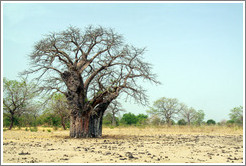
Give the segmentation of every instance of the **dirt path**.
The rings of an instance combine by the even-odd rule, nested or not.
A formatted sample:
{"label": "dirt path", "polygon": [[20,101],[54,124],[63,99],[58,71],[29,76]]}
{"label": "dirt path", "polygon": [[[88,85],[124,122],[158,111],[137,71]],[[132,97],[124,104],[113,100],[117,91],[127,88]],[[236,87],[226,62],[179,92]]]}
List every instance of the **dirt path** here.
{"label": "dirt path", "polygon": [[3,159],[4,163],[243,163],[243,134],[234,134],[202,133],[204,134],[184,132],[186,133],[172,133],[154,129],[110,129],[108,128],[103,130],[103,137],[94,139],[72,139],[68,137],[69,131],[57,131],[47,132],[47,130],[41,129],[37,132],[33,132],[22,130],[4,131],[3,138]]}

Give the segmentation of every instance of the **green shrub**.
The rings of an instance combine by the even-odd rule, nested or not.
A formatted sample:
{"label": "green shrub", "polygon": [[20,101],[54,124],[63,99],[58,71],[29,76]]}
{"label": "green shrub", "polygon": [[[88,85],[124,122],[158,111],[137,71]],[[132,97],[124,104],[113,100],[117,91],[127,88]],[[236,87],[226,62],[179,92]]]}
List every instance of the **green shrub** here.
{"label": "green shrub", "polygon": [[235,121],[233,120],[228,120],[227,122],[226,120],[226,125],[229,127],[235,126]]}
{"label": "green shrub", "polygon": [[216,123],[213,119],[209,119],[207,122],[207,125],[215,125]]}
{"label": "green shrub", "polygon": [[128,113],[124,114],[121,120],[121,123],[130,125],[135,124],[136,124],[138,120],[136,116],[137,115],[135,115],[132,113]]}
{"label": "green shrub", "polygon": [[30,131],[33,132],[37,132],[38,130],[38,128],[36,127],[30,128]]}
{"label": "green shrub", "polygon": [[116,128],[112,125],[109,126],[110,129],[113,129]]}
{"label": "green shrub", "polygon": [[178,121],[178,125],[186,125],[188,123],[183,119],[182,119]]}
{"label": "green shrub", "polygon": [[148,115],[143,114],[139,114],[136,116],[137,120],[137,124],[144,125],[148,124],[147,123]]}
{"label": "green shrub", "polygon": [[49,132],[51,132],[51,130],[49,129],[46,130]]}

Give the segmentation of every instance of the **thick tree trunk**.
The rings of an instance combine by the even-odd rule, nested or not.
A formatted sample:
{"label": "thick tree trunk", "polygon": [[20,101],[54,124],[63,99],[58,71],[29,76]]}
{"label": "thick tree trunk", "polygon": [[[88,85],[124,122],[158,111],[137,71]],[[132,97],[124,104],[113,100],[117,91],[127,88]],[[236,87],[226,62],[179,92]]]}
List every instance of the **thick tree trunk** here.
{"label": "thick tree trunk", "polygon": [[71,108],[70,123],[70,137],[76,138],[97,137],[101,137],[102,133],[102,121],[103,115],[108,106],[112,100],[116,98],[118,95],[118,93],[112,94],[111,96],[107,96],[107,99],[100,98],[94,102],[90,105],[86,104],[86,93],[84,89],[83,82],[82,78],[78,71],[76,71],[76,68],[71,68],[70,71],[67,71],[62,74],[62,78],[66,84],[68,90],[66,94],[66,97]]}
{"label": "thick tree trunk", "polygon": [[92,112],[86,113],[80,116],[75,116],[71,115],[70,120],[70,137],[77,138],[97,137],[101,137],[102,135],[102,122],[104,110],[102,110],[95,114],[92,115]]}
{"label": "thick tree trunk", "polygon": [[76,115],[71,114],[70,125],[70,137],[79,138],[96,137],[94,138],[101,137],[102,135],[102,125],[103,115],[108,106],[110,102],[109,101],[107,102],[101,103],[93,110],[87,111],[89,112],[84,111],[81,115],[76,114]]}

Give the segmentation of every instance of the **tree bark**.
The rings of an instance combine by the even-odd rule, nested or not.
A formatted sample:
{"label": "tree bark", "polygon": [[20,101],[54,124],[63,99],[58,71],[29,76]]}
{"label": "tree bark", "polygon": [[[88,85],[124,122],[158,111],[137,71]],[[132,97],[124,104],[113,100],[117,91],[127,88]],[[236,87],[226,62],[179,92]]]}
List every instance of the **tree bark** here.
{"label": "tree bark", "polygon": [[10,131],[12,129],[14,121],[14,114],[11,114],[11,118],[10,119],[11,121],[9,129]]}
{"label": "tree bark", "polygon": [[171,125],[171,119],[168,118],[167,121],[168,127],[172,126]]}
{"label": "tree bark", "polygon": [[71,115],[70,120],[70,137],[76,138],[80,138],[95,137],[95,138],[103,136],[102,135],[102,125],[103,115],[105,110],[102,109],[98,112],[94,114],[91,111],[80,116],[75,116]]}
{"label": "tree bark", "polygon": [[9,130],[11,130],[13,126],[13,120],[11,120],[11,124],[10,125]]}
{"label": "tree bark", "polygon": [[104,100],[103,97],[100,98],[94,102],[90,105],[86,105],[85,99],[86,99],[85,91],[83,86],[83,81],[81,77],[78,72],[74,69],[69,70],[71,71],[67,71],[62,74],[62,78],[67,86],[68,90],[66,94],[66,97],[71,108],[70,121],[70,137],[77,138],[97,137],[101,137],[102,135],[102,125],[103,115],[104,113],[111,101],[117,97],[118,93],[106,97],[108,98]]}
{"label": "tree bark", "polygon": [[113,113],[112,116],[112,125],[115,126],[116,126],[115,113]]}
{"label": "tree bark", "polygon": [[188,119],[188,125],[190,125],[190,119]]}
{"label": "tree bark", "polygon": [[64,117],[61,117],[61,123],[62,125],[64,130],[66,130],[66,125],[65,124]]}
{"label": "tree bark", "polygon": [[98,104],[98,105],[95,109],[91,109],[91,110],[87,112],[85,110],[81,115],[77,114],[75,115],[71,114],[70,125],[70,137],[77,138],[83,138],[92,137],[97,138],[102,136],[102,125],[103,115],[108,106],[110,102],[105,102]]}

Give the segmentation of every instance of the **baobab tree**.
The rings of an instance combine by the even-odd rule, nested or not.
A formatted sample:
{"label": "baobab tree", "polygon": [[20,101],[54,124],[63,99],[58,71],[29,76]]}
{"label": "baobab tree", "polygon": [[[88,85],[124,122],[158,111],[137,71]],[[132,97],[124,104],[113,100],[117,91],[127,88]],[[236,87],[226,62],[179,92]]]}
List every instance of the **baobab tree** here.
{"label": "baobab tree", "polygon": [[185,107],[180,113],[183,119],[184,118],[188,124],[189,125],[194,121],[197,115],[197,114],[196,110],[192,107],[188,108],[189,107]]}
{"label": "baobab tree", "polygon": [[40,83],[41,91],[49,93],[60,92],[66,96],[71,110],[70,117],[70,137],[100,137],[102,133],[102,117],[109,104],[121,94],[125,94],[132,97],[141,104],[146,104],[148,100],[144,90],[137,80],[142,79],[155,83],[159,83],[156,79],[156,75],[151,72],[151,65],[143,60],[143,55],[146,48],[138,48],[128,45],[123,42],[123,37],[112,30],[108,28],[88,26],[84,31],[75,27],[70,27],[63,31],[56,33],[51,33],[47,35],[41,40],[34,45],[34,50],[30,56],[30,61],[33,66],[24,73],[39,73],[37,79]]}
{"label": "baobab tree", "polygon": [[149,111],[147,111],[149,114],[153,115],[157,115],[165,120],[169,127],[171,124],[171,120],[175,118],[180,112],[186,108],[185,104],[179,103],[178,99],[174,98],[170,98],[162,97],[154,102],[153,107],[151,107]]}

